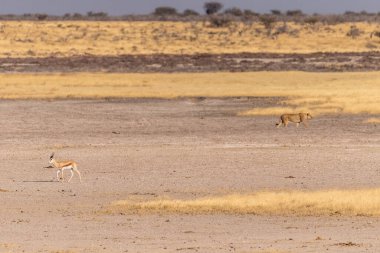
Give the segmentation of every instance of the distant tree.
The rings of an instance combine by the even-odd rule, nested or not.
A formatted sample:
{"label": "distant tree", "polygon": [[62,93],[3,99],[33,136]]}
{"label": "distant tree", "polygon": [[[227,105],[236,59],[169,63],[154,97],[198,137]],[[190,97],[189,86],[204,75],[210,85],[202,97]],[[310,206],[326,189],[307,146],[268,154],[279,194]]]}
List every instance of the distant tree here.
{"label": "distant tree", "polygon": [[279,10],[274,9],[272,10],[271,11],[272,15],[274,15],[278,16],[282,15],[282,12]]}
{"label": "distant tree", "polygon": [[35,14],[35,16],[36,16],[38,20],[43,21],[41,20],[45,20],[49,17],[48,16],[47,14]]}
{"label": "distant tree", "polygon": [[195,11],[190,9],[186,9],[185,11],[184,9],[183,16],[198,16],[199,14],[199,13]]}
{"label": "distant tree", "polygon": [[259,16],[260,14],[248,9],[246,9],[243,11],[244,15],[245,16],[250,17],[255,16]]}
{"label": "distant tree", "polygon": [[75,13],[71,16],[75,19],[80,19],[84,16],[83,15],[79,13]]}
{"label": "distant tree", "polygon": [[304,16],[304,13],[300,10],[288,10],[286,13],[287,16]]}
{"label": "distant tree", "polygon": [[154,10],[153,15],[160,16],[167,16],[178,15],[178,13],[176,9],[172,7],[162,6],[163,7],[158,7]]}
{"label": "distant tree", "polygon": [[95,12],[89,11],[88,13],[87,11],[87,16],[90,17],[94,17],[103,18],[108,16],[109,15],[105,12]]}
{"label": "distant tree", "polygon": [[235,16],[243,16],[243,11],[240,9],[236,7],[231,8],[227,9],[223,12],[226,14],[229,14]]}
{"label": "distant tree", "polygon": [[352,16],[357,15],[359,14],[353,11],[347,11],[343,14],[345,15]]}
{"label": "distant tree", "polygon": [[[2,14],[4,15],[0,15],[0,19],[3,20],[9,20],[20,19],[20,16],[13,14]],[[0,31],[2,31],[3,33],[4,27],[2,26],[0,26]],[[30,17],[22,16],[22,18],[27,19],[31,18]]]}
{"label": "distant tree", "polygon": [[217,2],[207,2],[204,4],[204,8],[207,15],[211,15],[216,13],[220,11],[223,7],[223,5],[221,3]]}

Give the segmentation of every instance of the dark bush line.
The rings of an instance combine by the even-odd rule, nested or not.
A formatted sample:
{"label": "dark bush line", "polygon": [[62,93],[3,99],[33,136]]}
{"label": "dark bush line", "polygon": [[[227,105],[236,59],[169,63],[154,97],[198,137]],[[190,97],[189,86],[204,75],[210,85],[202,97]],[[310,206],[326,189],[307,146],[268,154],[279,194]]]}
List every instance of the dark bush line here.
{"label": "dark bush line", "polygon": [[261,22],[265,19],[275,20],[275,22],[293,22],[305,24],[314,24],[318,23],[331,24],[336,24],[348,22],[380,22],[380,13],[354,12],[347,12],[343,14],[331,14],[327,15],[317,14],[308,15],[299,10],[294,10],[283,12],[276,10],[272,10],[270,14],[260,14],[250,10],[242,10],[236,7],[227,9],[223,12],[212,10],[204,11],[211,14],[201,14],[193,10],[188,9],[181,13],[174,8],[170,7],[158,7],[151,14],[143,15],[133,15],[111,16],[104,12],[89,12],[85,14],[77,13],[68,13],[61,16],[51,15],[40,13],[28,13],[21,15],[16,15],[10,14],[4,15],[0,15],[0,20],[6,21],[7,20],[46,21],[74,21],[78,20],[83,21],[181,21],[185,22],[190,21],[210,21],[218,23],[218,19],[223,20],[223,23],[229,23],[226,21],[255,22]]}

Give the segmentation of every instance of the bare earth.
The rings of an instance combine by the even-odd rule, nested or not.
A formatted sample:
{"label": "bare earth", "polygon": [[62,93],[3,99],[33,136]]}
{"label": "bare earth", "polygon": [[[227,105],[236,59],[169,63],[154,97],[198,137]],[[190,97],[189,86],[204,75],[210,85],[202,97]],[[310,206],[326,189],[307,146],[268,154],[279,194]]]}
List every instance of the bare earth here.
{"label": "bare earth", "polygon": [[[176,100],[136,100],[14,101],[0,101],[1,134],[0,145],[0,188],[8,192],[0,192],[1,205],[0,212],[0,252],[108,252],[326,252],[376,252],[380,247],[380,219],[365,217],[285,217],[245,215],[135,215],[105,214],[101,212],[113,201],[134,197],[144,199],[166,196],[184,199],[238,192],[243,193],[259,190],[296,189],[367,188],[380,186],[380,135],[378,126],[362,123],[369,115],[351,115],[317,118],[310,122],[310,128],[290,126],[286,128],[275,129],[276,117],[237,117],[237,112],[259,106],[271,106],[277,103],[276,99],[254,98],[207,99],[196,98]],[[55,169],[47,168],[49,155],[55,150],[57,158],[77,160],[84,181],[81,185],[75,177],[71,183],[55,183]]]}
{"label": "bare earth", "polygon": [[191,55],[181,54],[181,55],[169,54],[106,56],[84,55],[65,57],[52,57],[0,58],[0,73],[15,72],[89,72],[96,71],[129,73],[162,73],[185,72],[195,73],[200,72],[216,72],[220,71],[239,72],[266,71],[297,71],[320,72],[368,71],[380,71],[380,66],[378,63],[380,56],[380,52],[342,53],[327,53],[311,53],[307,54],[293,53],[284,54],[272,53],[247,53],[225,54],[201,54]]}

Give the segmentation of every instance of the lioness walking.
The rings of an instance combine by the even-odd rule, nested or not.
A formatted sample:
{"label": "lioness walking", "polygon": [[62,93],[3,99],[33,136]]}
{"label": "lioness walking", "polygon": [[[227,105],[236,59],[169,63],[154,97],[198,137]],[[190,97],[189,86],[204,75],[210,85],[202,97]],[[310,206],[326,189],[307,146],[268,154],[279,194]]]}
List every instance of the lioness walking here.
{"label": "lioness walking", "polygon": [[297,128],[301,122],[302,123],[303,123],[305,127],[309,127],[308,126],[307,120],[312,118],[311,114],[307,113],[299,113],[297,114],[284,114],[280,116],[280,121],[277,123],[276,124],[277,128],[281,126],[282,125],[285,127],[287,127],[288,123],[291,122],[296,123]]}

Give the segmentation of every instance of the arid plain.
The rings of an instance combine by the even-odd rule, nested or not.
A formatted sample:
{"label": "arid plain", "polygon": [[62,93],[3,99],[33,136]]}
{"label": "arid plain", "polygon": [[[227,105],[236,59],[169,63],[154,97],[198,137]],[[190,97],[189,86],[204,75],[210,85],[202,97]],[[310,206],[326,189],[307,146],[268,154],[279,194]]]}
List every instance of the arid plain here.
{"label": "arid plain", "polygon": [[[203,28],[204,24],[161,23],[95,22],[3,22],[0,43],[6,45],[0,52],[0,113],[2,133],[0,137],[0,197],[3,205],[0,211],[0,252],[229,252],[252,253],[343,252],[376,252],[379,247],[380,207],[379,127],[380,75],[376,63],[379,55],[371,45],[378,45],[378,40],[368,38],[377,25],[358,23],[363,33],[356,41],[344,35],[351,25],[303,27],[295,24],[288,26],[299,31],[299,36],[284,35],[275,40],[265,37],[259,24],[246,27],[241,36],[233,30],[245,25],[234,23],[230,29]],[[71,183],[56,182],[56,169],[49,167],[48,158],[53,151],[59,159],[73,159],[78,163],[84,183],[74,177]],[[291,124],[286,128],[276,128],[280,113],[308,111],[314,116],[307,127]],[[185,25],[189,26],[186,37],[171,31]],[[31,29],[30,42],[15,31]],[[68,33],[52,40],[58,28]],[[255,49],[246,41],[254,38]],[[242,36],[238,43],[232,43],[235,37]],[[173,40],[172,46],[159,47]],[[348,50],[339,50],[342,42]],[[193,62],[185,72],[189,58]],[[326,36],[332,29],[336,36]],[[207,59],[211,59],[212,67],[207,66]],[[46,32],[34,34],[33,29]],[[73,41],[67,45],[63,38]],[[198,38],[191,38],[195,30]],[[258,51],[269,54],[255,55]]]}

